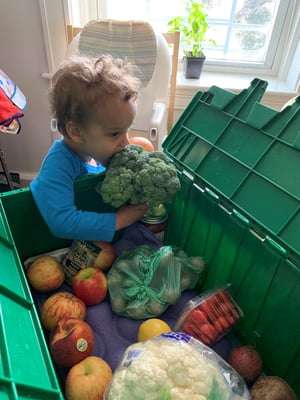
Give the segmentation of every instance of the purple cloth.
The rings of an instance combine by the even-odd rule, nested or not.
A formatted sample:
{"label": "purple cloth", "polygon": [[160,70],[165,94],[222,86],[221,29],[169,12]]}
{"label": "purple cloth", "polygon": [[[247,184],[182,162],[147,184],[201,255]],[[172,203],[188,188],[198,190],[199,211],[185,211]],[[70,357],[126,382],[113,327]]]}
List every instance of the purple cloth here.
{"label": "purple cloth", "polygon": [[124,233],[121,239],[114,243],[114,248],[118,257],[122,252],[122,251],[126,250],[142,245],[148,245],[156,249],[160,248],[163,244],[150,230],[141,223],[137,222],[127,228]]}
{"label": "purple cloth", "polygon": [[[95,341],[94,347],[92,355],[103,358],[109,364],[113,371],[118,365],[126,348],[131,344],[136,342],[139,327],[143,320],[135,320],[119,316],[112,312],[109,300],[109,296],[107,299],[99,304],[87,307],[87,314],[85,320],[91,327],[94,333]],[[176,322],[185,303],[197,294],[193,291],[187,291],[182,293],[181,297],[176,304],[169,307],[159,318],[167,322],[172,329]],[[65,291],[72,292],[71,288],[67,284],[63,284],[60,289],[47,294],[33,293],[38,312],[41,310],[42,305],[47,298],[54,293],[60,291]],[[69,369],[65,368],[57,368],[57,372],[63,383]],[[45,332],[46,339],[48,342],[48,332]]]}
{"label": "purple cloth", "polygon": [[[110,366],[114,372],[118,365],[126,348],[137,341],[137,337],[139,326],[145,320],[136,320],[123,317],[113,313],[108,296],[107,299],[99,304],[92,306],[87,306],[87,314],[85,320],[91,327],[94,333],[95,341],[92,355],[103,358]],[[117,255],[120,255],[122,251],[141,245],[147,244],[155,248],[160,248],[163,244],[156,236],[143,225],[139,223],[135,223],[126,230],[122,238],[114,244]],[[183,308],[187,302],[196,296],[196,292],[192,290],[181,292],[181,296],[175,305],[171,305],[167,309],[159,318],[166,321],[172,330],[178,319]],[[65,283],[59,289],[53,292],[45,294],[38,293],[33,291],[33,295],[38,312],[41,310],[42,305],[47,298],[54,293],[60,291],[65,291],[72,292],[71,287]],[[214,350],[226,359],[229,353],[231,346],[227,340],[222,340],[216,344]],[[57,368],[58,377],[64,382],[68,369],[64,368]],[[48,332],[45,332],[46,340],[48,340]]]}

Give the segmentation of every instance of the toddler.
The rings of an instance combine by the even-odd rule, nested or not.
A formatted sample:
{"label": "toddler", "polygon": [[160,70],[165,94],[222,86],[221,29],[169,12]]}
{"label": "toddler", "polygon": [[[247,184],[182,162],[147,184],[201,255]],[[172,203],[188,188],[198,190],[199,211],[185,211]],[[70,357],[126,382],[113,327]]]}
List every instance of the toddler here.
{"label": "toddler", "polygon": [[59,132],[63,135],[62,139],[54,142],[44,160],[38,174],[30,185],[33,196],[42,216],[53,235],[63,238],[96,241],[111,241],[116,231],[132,224],[142,217],[148,209],[147,204],[126,205],[111,213],[101,213],[77,210],[74,200],[74,180],[83,175],[105,171],[105,166],[114,154],[123,150],[125,146],[129,144],[128,131],[136,115],[137,100],[139,81],[135,76],[135,70],[134,65],[112,57],[108,55],[102,55],[98,59],[79,56],[70,59],[63,62],[53,76],[50,86],[50,103],[53,116],[56,120]]}

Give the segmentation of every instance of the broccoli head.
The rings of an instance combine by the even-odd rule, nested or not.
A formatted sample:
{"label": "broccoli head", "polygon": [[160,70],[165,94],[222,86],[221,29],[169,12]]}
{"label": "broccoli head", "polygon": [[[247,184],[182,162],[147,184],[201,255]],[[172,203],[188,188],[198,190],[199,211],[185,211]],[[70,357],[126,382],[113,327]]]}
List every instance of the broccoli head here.
{"label": "broccoli head", "polygon": [[156,151],[148,152],[138,145],[130,144],[122,151],[114,155],[109,162],[103,181],[97,185],[96,190],[102,197],[103,201],[117,208],[126,203],[139,203],[148,202],[151,208],[163,203],[171,203],[174,196],[180,188],[180,183],[175,167],[164,153],[160,151]]}

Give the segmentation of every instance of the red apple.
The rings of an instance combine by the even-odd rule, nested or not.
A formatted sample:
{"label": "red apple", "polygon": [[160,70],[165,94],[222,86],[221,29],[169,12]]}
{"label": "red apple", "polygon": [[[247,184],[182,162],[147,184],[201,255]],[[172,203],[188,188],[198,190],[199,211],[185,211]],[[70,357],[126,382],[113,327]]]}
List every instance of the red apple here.
{"label": "red apple", "polygon": [[66,292],[59,292],[50,296],[42,305],[40,317],[42,325],[49,331],[53,330],[57,324],[59,320],[63,319],[74,318],[84,319],[86,315],[86,306],[84,302],[72,293]]}
{"label": "red apple", "polygon": [[105,391],[112,378],[112,371],[109,365],[104,360],[99,357],[94,356],[90,356],[73,366],[68,373],[65,382],[65,395],[67,400],[97,400],[102,399]]}
{"label": "red apple", "polygon": [[49,342],[50,352],[55,364],[62,367],[71,367],[91,355],[94,345],[94,334],[89,324],[80,319],[74,318],[60,320],[50,335]]}
{"label": "red apple", "polygon": [[64,272],[62,267],[56,258],[52,256],[44,255],[46,256],[41,256],[34,260],[26,272],[28,281],[34,289],[40,292],[48,292],[56,289],[60,287],[64,280]]}
{"label": "red apple", "polygon": [[92,305],[97,304],[104,300],[107,294],[107,279],[104,273],[100,269],[93,267],[88,267],[80,269],[72,279],[72,288],[75,295],[82,300],[83,300],[86,305]]}
{"label": "red apple", "polygon": [[95,241],[94,244],[101,249],[95,260],[93,264],[94,267],[98,268],[103,271],[105,271],[109,269],[113,263],[116,257],[116,254],[114,248],[111,243],[107,242]]}

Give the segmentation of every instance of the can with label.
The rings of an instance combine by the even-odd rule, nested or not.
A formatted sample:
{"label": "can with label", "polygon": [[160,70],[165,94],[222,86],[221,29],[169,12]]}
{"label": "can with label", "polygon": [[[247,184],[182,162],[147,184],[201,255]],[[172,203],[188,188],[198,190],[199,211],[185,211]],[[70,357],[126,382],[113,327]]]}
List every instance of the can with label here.
{"label": "can with label", "polygon": [[163,242],[164,242],[164,236],[168,221],[168,216],[167,214],[159,217],[149,216],[145,216],[139,221],[145,226],[153,233],[154,233],[157,238]]}

